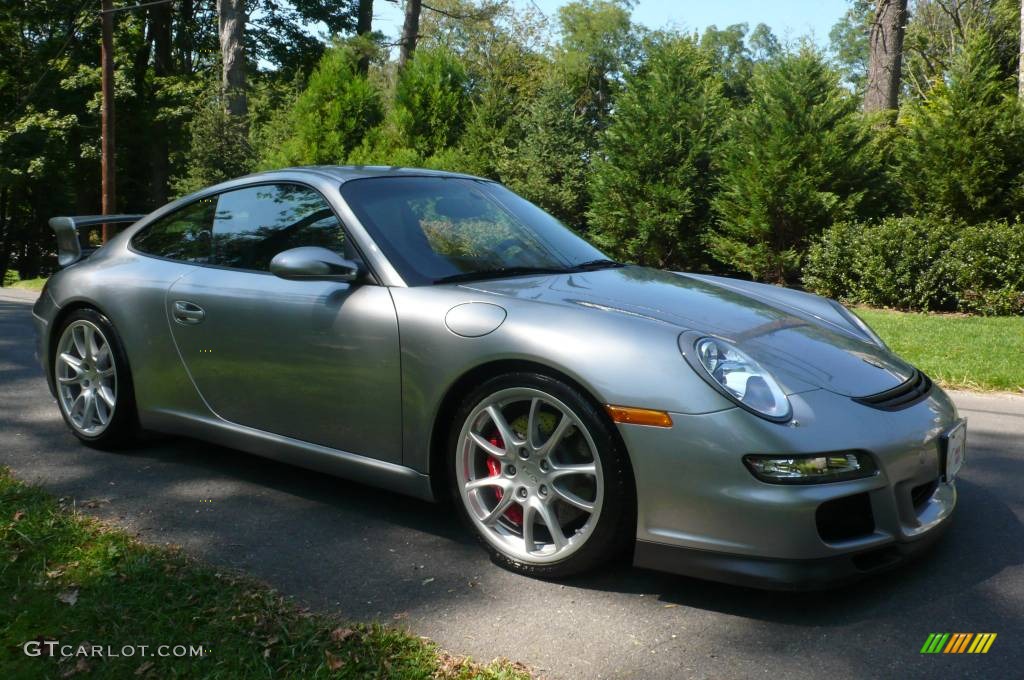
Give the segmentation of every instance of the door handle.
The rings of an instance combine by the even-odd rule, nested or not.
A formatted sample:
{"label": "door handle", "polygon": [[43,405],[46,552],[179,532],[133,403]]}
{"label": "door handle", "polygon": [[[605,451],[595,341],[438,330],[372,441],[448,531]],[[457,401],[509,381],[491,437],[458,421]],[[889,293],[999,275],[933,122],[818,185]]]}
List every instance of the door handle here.
{"label": "door handle", "polygon": [[184,324],[199,324],[205,317],[205,311],[199,306],[187,301],[174,301],[172,314],[176,322]]}

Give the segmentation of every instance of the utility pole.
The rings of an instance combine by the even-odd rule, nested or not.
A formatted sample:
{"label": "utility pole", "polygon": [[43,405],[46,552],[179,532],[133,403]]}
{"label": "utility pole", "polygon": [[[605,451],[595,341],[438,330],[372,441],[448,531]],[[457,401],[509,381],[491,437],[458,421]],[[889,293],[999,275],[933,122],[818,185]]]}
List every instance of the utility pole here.
{"label": "utility pole", "polygon": [[[106,215],[116,213],[116,171],[114,91],[113,9],[112,0],[102,0],[101,19],[102,30],[101,53],[102,87],[101,134],[102,214]],[[111,235],[111,224],[102,224],[102,242],[106,242]]]}
{"label": "utility pole", "polygon": [[[102,75],[101,88],[102,97],[101,112],[101,215],[116,214],[116,164],[115,131],[114,66],[114,48],[113,41],[114,13],[141,9],[169,3],[174,0],[153,0],[123,7],[113,8],[113,0],[102,0],[100,13],[101,27],[101,71]],[[102,224],[102,242],[106,242],[113,234],[110,224]]]}

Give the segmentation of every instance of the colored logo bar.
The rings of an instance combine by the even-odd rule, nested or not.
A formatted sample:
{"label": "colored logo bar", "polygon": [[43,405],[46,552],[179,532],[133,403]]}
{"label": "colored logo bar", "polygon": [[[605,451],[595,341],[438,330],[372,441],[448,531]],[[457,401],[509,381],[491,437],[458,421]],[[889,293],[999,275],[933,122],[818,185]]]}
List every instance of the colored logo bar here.
{"label": "colored logo bar", "polygon": [[954,653],[962,653],[983,654],[988,652],[997,636],[997,633],[931,633],[920,650],[921,654]]}

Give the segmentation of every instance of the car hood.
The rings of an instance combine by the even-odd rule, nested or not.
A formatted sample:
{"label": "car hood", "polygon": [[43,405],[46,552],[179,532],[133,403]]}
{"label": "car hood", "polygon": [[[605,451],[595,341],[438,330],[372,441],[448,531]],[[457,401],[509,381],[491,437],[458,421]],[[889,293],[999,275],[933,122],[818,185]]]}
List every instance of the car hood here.
{"label": "car hood", "polygon": [[641,267],[630,266],[579,273],[475,282],[464,287],[501,296],[588,309],[594,312],[648,319],[729,340],[767,368],[790,394],[820,387],[846,396],[865,396],[888,390],[910,379],[915,369],[889,351],[864,340],[854,332],[791,305],[778,304],[702,278]]}

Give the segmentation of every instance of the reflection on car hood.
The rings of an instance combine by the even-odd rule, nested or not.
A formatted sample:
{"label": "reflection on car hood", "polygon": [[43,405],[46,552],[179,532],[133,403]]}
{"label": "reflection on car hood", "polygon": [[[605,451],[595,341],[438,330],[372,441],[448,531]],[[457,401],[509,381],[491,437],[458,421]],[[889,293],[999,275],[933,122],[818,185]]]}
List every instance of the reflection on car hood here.
{"label": "reflection on car hood", "polygon": [[610,313],[659,321],[686,330],[715,335],[733,342],[771,371],[789,393],[820,387],[843,395],[862,396],[884,391],[906,381],[914,372],[911,366],[890,352],[861,339],[857,335],[818,317],[787,305],[776,305],[763,298],[754,298],[732,288],[718,285],[711,281],[653,269],[632,266],[588,272],[476,282],[466,286],[497,295],[591,309],[596,313]]}

